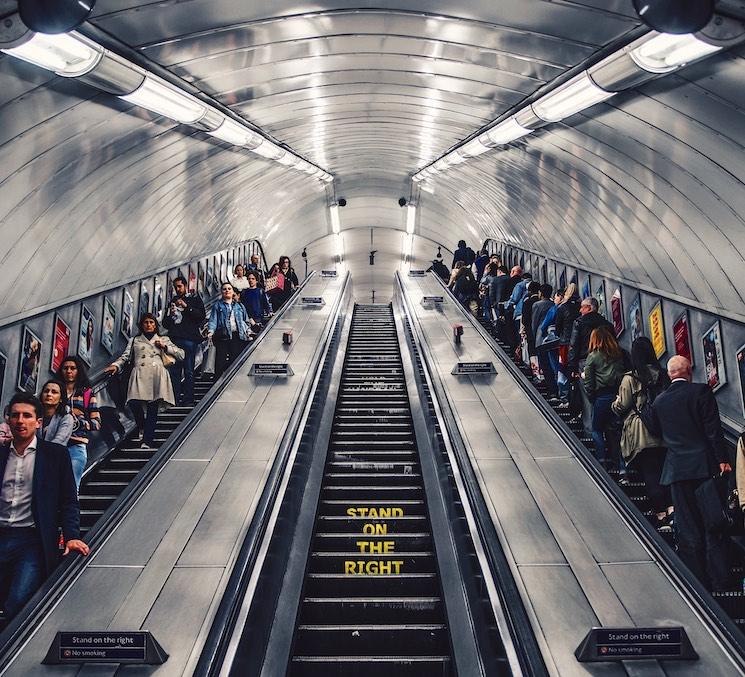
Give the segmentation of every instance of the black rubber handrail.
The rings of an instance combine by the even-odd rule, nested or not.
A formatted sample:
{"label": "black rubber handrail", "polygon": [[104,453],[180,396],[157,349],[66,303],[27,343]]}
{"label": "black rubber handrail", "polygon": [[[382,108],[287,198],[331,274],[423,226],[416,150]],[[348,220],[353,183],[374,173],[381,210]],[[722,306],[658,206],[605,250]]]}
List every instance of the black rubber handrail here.
{"label": "black rubber handrail", "polygon": [[433,376],[436,372],[429,355],[426,343],[422,338],[414,312],[398,271],[396,280],[416,349],[419,354],[426,379],[436,410],[439,414],[441,434],[450,442],[466,492],[466,497],[473,513],[476,528],[488,562],[489,574],[495,582],[504,616],[509,626],[510,638],[502,638],[503,643],[510,641],[523,675],[534,677],[546,677],[549,673],[524,603],[495,527],[476,474],[450,408],[441,404],[449,401],[440,381]]}
{"label": "black rubber handrail", "polygon": [[[260,343],[263,335],[249,345],[215,382],[209,391],[187,416],[90,530],[84,539],[92,551],[105,542],[117,524],[133,505],[162,468],[192,431]],[[0,673],[4,670],[28,637],[33,633],[86,566],[87,559],[76,554],[66,557],[26,606],[26,611],[18,615],[0,635]],[[314,271],[301,283],[293,296],[278,313],[271,318],[264,331],[271,329],[280,319],[285,311],[300,297],[300,293],[315,275]]]}
{"label": "black rubber handrail", "polygon": [[214,677],[220,673],[244,599],[246,590],[260,551],[279,492],[290,454],[296,439],[303,432],[301,424],[306,414],[306,410],[312,399],[320,374],[311,376],[319,370],[334,332],[338,317],[350,287],[350,276],[347,272],[341,291],[329,316],[322,336],[312,357],[306,380],[299,395],[261,494],[217,610],[192,677]]}
{"label": "black rubber handrail", "polygon": [[711,633],[728,648],[741,669],[745,671],[745,636],[715,601],[701,583],[682,562],[653,526],[615,482],[595,458],[519,369],[495,340],[473,316],[466,311],[441,278],[433,274],[447,296],[463,314],[475,330],[491,349],[564,443],[569,447],[620,516],[655,559],[663,572],[669,578],[683,598],[696,610]]}

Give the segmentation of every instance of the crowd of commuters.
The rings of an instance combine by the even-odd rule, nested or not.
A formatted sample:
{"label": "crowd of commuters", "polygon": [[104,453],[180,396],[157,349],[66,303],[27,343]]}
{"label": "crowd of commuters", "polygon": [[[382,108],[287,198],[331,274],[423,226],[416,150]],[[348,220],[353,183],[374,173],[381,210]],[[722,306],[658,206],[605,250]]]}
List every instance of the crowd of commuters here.
{"label": "crowd of commuters", "polygon": [[[565,410],[582,422],[600,465],[615,474],[621,484],[629,484],[629,469],[637,472],[649,499],[656,527],[661,531],[674,531],[677,550],[684,563],[712,591],[726,591],[733,585],[728,534],[710,527],[711,498],[707,484],[716,478],[726,482],[733,463],[724,439],[716,398],[708,385],[693,383],[691,364],[685,357],[674,355],[663,368],[648,337],[636,337],[629,353],[620,347],[612,324],[600,314],[596,298],[580,298],[575,281],[557,290],[514,265],[509,272],[497,256],[483,250],[477,253],[460,240],[447,283],[458,300],[473,314],[481,317],[513,352],[516,362],[530,362],[534,380],[543,382],[550,402],[559,410]],[[745,513],[745,435],[738,444],[737,489]]]}
{"label": "crowd of commuters", "polygon": [[[85,363],[77,356],[65,356],[57,373],[43,384],[38,397],[28,393],[16,393],[5,410],[0,428],[0,631],[31,597],[58,564],[60,558],[74,551],[87,556],[89,547],[80,539],[79,486],[88,460],[87,447],[93,434],[101,429],[101,416]],[[200,295],[189,293],[186,279],[180,276],[173,279],[173,294],[164,313],[162,332],[157,316],[147,313],[139,318],[137,335],[129,340],[122,354],[103,370],[110,375],[118,374],[126,389],[125,399],[139,429],[135,438],[146,448],[156,447],[155,434],[159,412],[176,404],[194,406],[194,370],[197,356],[207,342],[215,351],[215,378],[219,376],[261,329],[268,318],[288,301],[299,284],[289,258],[283,255],[268,273],[262,270],[255,254],[248,265],[235,265],[233,277],[221,285],[220,295],[207,314]]]}

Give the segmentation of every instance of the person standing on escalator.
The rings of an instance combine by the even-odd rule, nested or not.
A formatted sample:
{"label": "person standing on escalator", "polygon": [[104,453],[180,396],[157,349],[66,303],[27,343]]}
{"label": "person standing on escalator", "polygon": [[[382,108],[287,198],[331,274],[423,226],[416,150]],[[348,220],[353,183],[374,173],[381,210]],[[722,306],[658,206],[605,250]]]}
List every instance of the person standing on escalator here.
{"label": "person standing on escalator", "polygon": [[465,266],[470,267],[474,262],[476,258],[475,252],[471,248],[467,246],[465,240],[460,240],[458,243],[458,247],[454,253],[453,264],[452,268],[455,268],[458,261],[462,261]]}
{"label": "person standing on escalator", "polygon": [[213,342],[216,354],[215,361],[215,379],[219,378],[225,370],[241,353],[251,339],[249,327],[249,319],[244,305],[235,299],[235,295],[232,285],[227,282],[221,285],[221,299],[212,306],[208,326],[208,335]]}

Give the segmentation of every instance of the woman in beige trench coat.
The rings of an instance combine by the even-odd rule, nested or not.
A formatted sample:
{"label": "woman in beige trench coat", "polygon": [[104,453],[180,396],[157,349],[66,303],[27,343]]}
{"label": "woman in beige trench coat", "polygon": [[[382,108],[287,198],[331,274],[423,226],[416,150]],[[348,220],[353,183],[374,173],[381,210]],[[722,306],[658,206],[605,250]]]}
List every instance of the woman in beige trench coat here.
{"label": "woman in beige trench coat", "polygon": [[154,438],[159,410],[175,403],[174,392],[170,376],[166,368],[176,360],[183,360],[185,355],[184,350],[178,347],[166,336],[160,336],[158,322],[154,315],[146,313],[139,320],[140,333],[130,340],[123,354],[104,370],[112,374],[123,370],[126,365],[131,365],[131,373],[128,384],[127,399],[139,428],[142,432],[142,447],[155,448]]}

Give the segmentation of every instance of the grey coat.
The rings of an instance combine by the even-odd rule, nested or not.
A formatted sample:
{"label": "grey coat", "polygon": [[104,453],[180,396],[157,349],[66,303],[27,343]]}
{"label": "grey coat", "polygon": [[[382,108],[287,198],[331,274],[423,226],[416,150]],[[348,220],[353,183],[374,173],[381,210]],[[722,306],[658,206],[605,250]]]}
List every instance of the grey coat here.
{"label": "grey coat", "polygon": [[50,442],[67,446],[67,445],[76,425],[76,421],[72,414],[68,412],[61,415],[57,413],[52,417],[47,425],[43,428],[42,439]]}
{"label": "grey coat", "polygon": [[145,336],[140,334],[130,339],[124,352],[113,364],[121,371],[127,364],[131,364],[132,368],[127,394],[127,400],[138,400],[147,402],[160,401],[171,405],[175,404],[175,397],[170,376],[163,363],[160,349],[156,348],[153,342],[158,339],[165,344],[165,352],[178,360],[183,360],[185,356],[184,350],[178,347],[167,337],[155,335],[152,340],[148,340]]}

